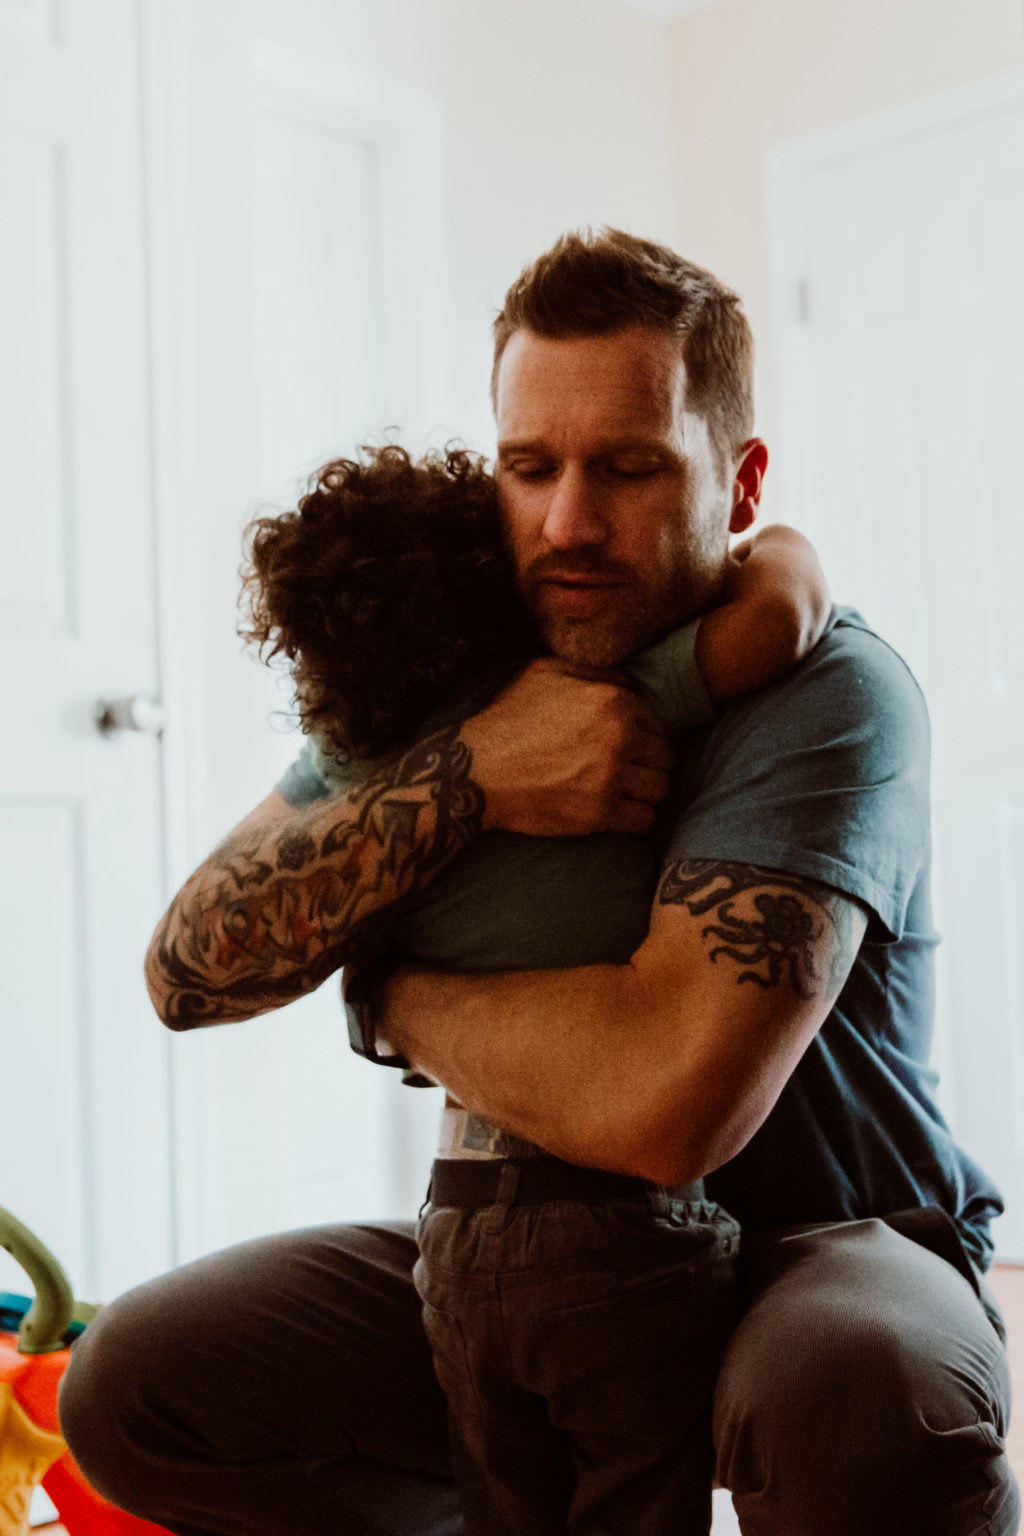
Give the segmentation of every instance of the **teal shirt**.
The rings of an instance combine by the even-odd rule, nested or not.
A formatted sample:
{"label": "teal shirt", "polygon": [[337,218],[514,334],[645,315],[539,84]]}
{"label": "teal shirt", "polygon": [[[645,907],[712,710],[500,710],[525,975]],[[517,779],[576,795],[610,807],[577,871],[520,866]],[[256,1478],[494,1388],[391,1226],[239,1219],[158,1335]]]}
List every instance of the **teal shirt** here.
{"label": "teal shirt", "polygon": [[[625,963],[646,938],[659,860],[654,839],[627,834],[607,833],[570,837],[541,837],[497,830],[481,834],[395,916],[392,934],[407,957],[438,967],[465,972],[573,967],[601,963]],[[715,713],[695,662],[697,620],[642,653],[628,667],[671,737],[712,719]],[[278,788],[293,805],[358,787],[379,767],[379,760],[338,760],[313,736]],[[431,719],[424,735],[483,706],[495,689],[479,687]]]}

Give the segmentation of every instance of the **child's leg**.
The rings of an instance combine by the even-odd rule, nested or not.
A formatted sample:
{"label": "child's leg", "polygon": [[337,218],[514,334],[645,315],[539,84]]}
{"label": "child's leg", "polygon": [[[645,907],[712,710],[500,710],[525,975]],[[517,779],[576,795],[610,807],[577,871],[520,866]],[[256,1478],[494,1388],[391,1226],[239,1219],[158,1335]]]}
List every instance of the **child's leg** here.
{"label": "child's leg", "polygon": [[591,1204],[569,1199],[540,1204],[516,1203],[514,1197],[475,1211],[432,1206],[420,1227],[421,1260],[416,1273],[437,1368],[452,1409],[453,1449],[469,1534],[536,1536],[595,1533],[696,1534],[709,1528],[712,1455],[709,1413],[718,1364],[736,1317],[734,1265],[739,1229],[720,1209],[702,1201],[614,1200]]}
{"label": "child's leg", "polygon": [[[719,1365],[738,1316],[735,1260],[738,1248],[738,1228],[720,1209],[708,1203],[675,1202],[652,1212],[647,1235],[618,1254],[598,1254],[580,1276],[571,1302],[553,1296],[529,1318],[523,1339],[541,1364],[532,1381],[546,1394],[552,1423],[570,1436],[577,1480],[566,1529],[571,1536],[699,1536],[710,1529],[713,1458],[711,1407]],[[622,1217],[622,1210],[585,1208],[579,1214],[588,1227],[598,1218],[609,1224]]]}
{"label": "child's leg", "polygon": [[511,1367],[505,1337],[503,1233],[508,1207],[504,1204],[472,1208],[429,1206],[419,1224],[420,1256],[413,1275],[423,1303],[424,1323],[438,1378],[447,1398],[450,1449],[467,1536],[566,1536],[569,1507],[576,1483],[568,1437],[552,1428],[544,1399],[521,1385]]}
{"label": "child's leg", "polygon": [[476,1303],[468,1310],[475,1314],[472,1327],[464,1329],[455,1313],[443,1314],[425,1304],[424,1317],[438,1376],[448,1397],[450,1454],[466,1536],[567,1536],[569,1509],[576,1483],[568,1437],[552,1428],[544,1399],[520,1387],[507,1373],[500,1349],[492,1350],[486,1342],[487,1320],[483,1314],[492,1310]]}

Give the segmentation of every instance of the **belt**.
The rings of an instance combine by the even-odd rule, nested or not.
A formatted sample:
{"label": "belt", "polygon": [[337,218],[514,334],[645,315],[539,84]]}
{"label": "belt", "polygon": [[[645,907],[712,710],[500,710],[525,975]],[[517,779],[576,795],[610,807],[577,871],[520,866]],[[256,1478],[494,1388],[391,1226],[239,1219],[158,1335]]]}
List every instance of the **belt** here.
{"label": "belt", "polygon": [[546,1154],[521,1161],[508,1159],[454,1160],[437,1159],[433,1165],[428,1199],[433,1205],[473,1208],[495,1204],[503,1170],[514,1160],[520,1172],[511,1204],[538,1205],[560,1200],[593,1203],[604,1201],[649,1199],[652,1192],[663,1188],[668,1198],[695,1201],[704,1199],[703,1179],[684,1186],[663,1187],[641,1178],[573,1165]]}

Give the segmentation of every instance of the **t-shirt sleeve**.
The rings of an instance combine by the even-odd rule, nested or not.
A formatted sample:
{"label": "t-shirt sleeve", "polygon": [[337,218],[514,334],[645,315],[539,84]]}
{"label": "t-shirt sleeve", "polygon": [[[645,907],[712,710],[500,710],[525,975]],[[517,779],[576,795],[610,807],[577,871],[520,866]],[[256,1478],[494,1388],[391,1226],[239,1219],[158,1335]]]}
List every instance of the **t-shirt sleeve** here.
{"label": "t-shirt sleeve", "polygon": [[320,755],[307,739],[298,756],[275,786],[276,790],[293,806],[300,807],[327,797],[335,791],[327,781],[322,771]]}
{"label": "t-shirt sleeve", "polygon": [[716,710],[696,662],[695,647],[700,622],[699,618],[669,634],[631,660],[628,670],[644,687],[662,724],[670,735],[674,736],[689,728],[705,724],[715,718]]}
{"label": "t-shirt sleeve", "polygon": [[760,694],[730,707],[710,731],[690,767],[688,800],[671,836],[667,860],[714,859],[756,864],[819,880],[863,903],[873,915],[869,932],[876,941],[891,942],[902,936],[911,894],[929,850],[929,731],[925,701],[904,662],[872,632],[849,624],[838,624],[793,674]]}

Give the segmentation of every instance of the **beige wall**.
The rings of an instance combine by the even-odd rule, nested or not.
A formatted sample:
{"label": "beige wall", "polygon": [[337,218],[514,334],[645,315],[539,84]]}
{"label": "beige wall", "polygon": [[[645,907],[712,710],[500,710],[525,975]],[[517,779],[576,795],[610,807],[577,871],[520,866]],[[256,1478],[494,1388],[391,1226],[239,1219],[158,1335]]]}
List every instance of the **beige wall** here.
{"label": "beige wall", "polygon": [[724,0],[671,26],[673,198],[672,241],[679,250],[708,266],[741,292],[758,340],[758,426],[770,439],[772,424],[769,283],[765,194],[765,152],[775,143],[854,120],[1024,66],[1024,10],[1020,0]]}

